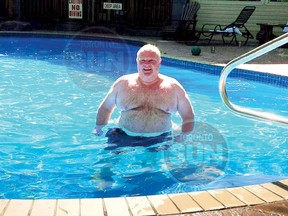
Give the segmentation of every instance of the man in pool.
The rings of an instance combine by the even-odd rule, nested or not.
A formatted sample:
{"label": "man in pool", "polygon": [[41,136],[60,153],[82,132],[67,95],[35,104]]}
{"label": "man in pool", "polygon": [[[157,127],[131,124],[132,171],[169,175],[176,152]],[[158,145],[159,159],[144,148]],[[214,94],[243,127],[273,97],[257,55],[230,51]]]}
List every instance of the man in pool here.
{"label": "man in pool", "polygon": [[139,49],[136,60],[137,64],[138,72],[133,74],[125,75],[116,80],[108,93],[100,105],[98,109],[94,134],[101,136],[103,132],[102,128],[106,125],[116,105],[121,111],[121,115],[118,123],[119,128],[107,132],[106,136],[110,134],[120,133],[132,137],[160,137],[164,135],[171,134],[172,127],[171,114],[178,112],[182,118],[181,133],[185,135],[193,130],[194,116],[193,108],[186,92],[179,82],[172,78],[158,73],[162,59],[159,49],[155,46],[147,44]]}

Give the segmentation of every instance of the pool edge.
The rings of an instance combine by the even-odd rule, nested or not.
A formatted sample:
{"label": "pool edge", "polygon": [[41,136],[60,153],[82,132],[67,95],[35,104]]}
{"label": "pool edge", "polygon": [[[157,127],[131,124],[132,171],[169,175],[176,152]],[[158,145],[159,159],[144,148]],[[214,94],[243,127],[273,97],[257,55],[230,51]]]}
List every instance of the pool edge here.
{"label": "pool edge", "polygon": [[140,215],[180,215],[197,213],[197,215],[207,212],[220,211],[228,213],[240,213],[244,211],[247,213],[260,210],[267,213],[280,214],[288,211],[288,178],[281,181],[247,186],[204,191],[173,194],[166,194],[146,196],[119,197],[103,198],[65,199],[9,199],[0,199],[0,214],[3,216],[18,216],[55,215],[61,214],[66,215],[77,215],[82,216],[87,215],[110,216],[119,215],[123,216]]}

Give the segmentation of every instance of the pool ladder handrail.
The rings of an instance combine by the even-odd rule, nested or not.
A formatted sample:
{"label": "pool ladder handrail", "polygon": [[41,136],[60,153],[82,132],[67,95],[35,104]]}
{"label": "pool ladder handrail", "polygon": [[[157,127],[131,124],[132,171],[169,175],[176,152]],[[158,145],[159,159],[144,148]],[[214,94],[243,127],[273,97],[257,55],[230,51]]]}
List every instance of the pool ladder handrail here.
{"label": "pool ladder handrail", "polygon": [[248,115],[250,116],[262,118],[267,120],[274,121],[286,124],[288,124],[288,118],[283,116],[277,115],[272,113],[262,112],[243,107],[233,104],[229,99],[227,95],[226,88],[226,80],[231,71],[238,66],[252,60],[277,48],[287,43],[288,43],[288,33],[286,33],[256,48],[232,60],[225,66],[221,72],[219,83],[219,90],[222,100],[227,107],[234,111],[239,113]]}

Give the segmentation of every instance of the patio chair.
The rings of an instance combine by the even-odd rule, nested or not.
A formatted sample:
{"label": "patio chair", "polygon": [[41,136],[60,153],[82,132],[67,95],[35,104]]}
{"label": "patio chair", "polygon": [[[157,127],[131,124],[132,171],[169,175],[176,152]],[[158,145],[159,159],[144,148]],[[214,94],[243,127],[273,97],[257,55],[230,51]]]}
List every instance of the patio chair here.
{"label": "patio chair", "polygon": [[287,21],[286,25],[281,26],[283,27],[283,33],[288,33],[288,23]]}
{"label": "patio chair", "polygon": [[206,27],[211,27],[211,24],[205,24],[203,25],[201,30],[199,33],[199,37],[202,35],[207,38],[209,39],[208,46],[215,35],[221,35],[222,37],[223,44],[226,44],[225,39],[226,38],[230,38],[230,40],[229,44],[231,44],[234,40],[237,46],[239,43],[236,36],[240,35],[246,39],[243,45],[246,45],[249,39],[253,39],[254,38],[252,34],[250,32],[245,25],[257,7],[253,6],[247,6],[242,9],[242,10],[234,22],[226,26],[220,25],[215,25],[214,23],[214,27],[209,30],[210,29]]}
{"label": "patio chair", "polygon": [[[285,26],[285,24],[281,26],[283,29],[283,34],[288,33],[288,21]],[[286,45],[280,46],[283,48],[288,48],[288,43],[284,44]]]}
{"label": "patio chair", "polygon": [[192,2],[186,1],[188,2],[184,4],[182,8],[180,20],[172,20],[172,25],[169,26],[165,26],[162,31],[162,39],[166,39],[171,38],[178,40],[185,40],[185,43],[189,36],[192,40],[195,36],[195,30],[197,21],[196,16],[197,18],[197,13],[200,7],[200,6],[199,2]]}

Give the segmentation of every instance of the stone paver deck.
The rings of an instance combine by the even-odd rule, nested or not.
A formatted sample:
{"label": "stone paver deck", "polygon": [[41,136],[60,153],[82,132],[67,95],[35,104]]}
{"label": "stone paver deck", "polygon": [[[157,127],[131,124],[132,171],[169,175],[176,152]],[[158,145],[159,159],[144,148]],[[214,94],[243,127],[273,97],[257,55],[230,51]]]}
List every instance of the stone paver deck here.
{"label": "stone paver deck", "polygon": [[70,199],[48,200],[0,200],[0,216],[64,216],[68,215],[83,216],[90,216],[94,215],[101,216],[114,216],[171,215],[264,215],[288,215],[288,179],[278,182],[259,185],[253,185],[249,186],[206,191],[176,194],[130,197],[98,198],[92,199]]}

